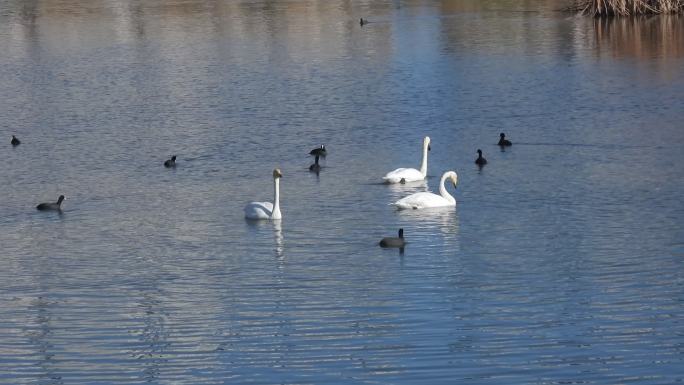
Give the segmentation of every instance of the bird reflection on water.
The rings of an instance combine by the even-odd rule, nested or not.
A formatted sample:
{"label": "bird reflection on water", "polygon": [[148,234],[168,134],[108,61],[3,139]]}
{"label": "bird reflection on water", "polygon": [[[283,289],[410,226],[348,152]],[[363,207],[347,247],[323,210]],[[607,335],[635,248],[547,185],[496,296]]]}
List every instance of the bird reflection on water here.
{"label": "bird reflection on water", "polygon": [[275,251],[277,259],[283,258],[284,254],[284,239],[282,229],[282,220],[272,220],[275,243]]}
{"label": "bird reflection on water", "polygon": [[284,257],[284,253],[285,245],[283,233],[283,219],[279,219],[277,220],[272,220],[268,221],[260,220],[245,220],[250,235],[250,239],[252,239],[256,242],[263,242],[265,232],[273,232],[273,240],[274,250],[276,258],[280,259]]}

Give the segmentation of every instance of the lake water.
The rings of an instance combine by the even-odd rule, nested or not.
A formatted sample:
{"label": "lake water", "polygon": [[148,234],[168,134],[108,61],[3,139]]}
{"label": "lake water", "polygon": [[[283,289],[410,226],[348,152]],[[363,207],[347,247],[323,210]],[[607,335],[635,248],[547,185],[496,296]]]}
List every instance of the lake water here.
{"label": "lake water", "polygon": [[[684,19],[675,17],[598,20],[558,12],[558,1],[313,1],[16,0],[0,3],[0,181],[0,383],[5,384],[343,384],[669,384],[684,382]],[[440,175],[449,169],[459,174],[455,209],[403,212],[387,204],[413,192],[438,189]],[[272,169],[281,167],[282,222],[247,223],[241,210],[248,201],[272,199]],[[396,167],[418,167],[423,136],[432,137],[427,184],[392,186],[379,184],[381,176]],[[404,251],[380,249],[376,243],[403,227],[409,243]],[[310,173],[308,151],[323,142],[330,152],[319,175]],[[52,201],[65,194],[64,214],[35,211],[38,202]],[[504,152],[495,145],[502,131],[515,143]],[[479,170],[473,162],[480,147],[490,164]],[[177,154],[177,169],[164,169],[163,160]],[[8,144],[13,134],[23,141],[17,148]]]}

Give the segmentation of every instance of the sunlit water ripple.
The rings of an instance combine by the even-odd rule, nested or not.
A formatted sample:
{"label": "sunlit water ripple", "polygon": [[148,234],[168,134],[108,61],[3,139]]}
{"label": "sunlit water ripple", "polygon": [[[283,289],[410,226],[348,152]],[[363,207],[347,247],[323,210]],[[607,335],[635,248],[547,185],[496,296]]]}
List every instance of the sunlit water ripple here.
{"label": "sunlit water ripple", "polygon": [[[15,134],[24,142],[19,146],[1,145],[0,194],[0,384],[207,384],[244,383],[569,384],[666,384],[684,381],[684,284],[683,130],[684,52],[681,18],[602,22],[554,11],[555,2],[461,1],[201,1],[80,2],[64,1],[0,3],[0,115],[3,139]],[[456,209],[398,212],[388,204],[415,191],[437,191],[440,175],[449,169],[459,172]],[[282,168],[282,222],[246,223],[241,209],[248,200],[272,200],[272,168]],[[381,175],[397,167],[419,167],[422,136],[432,136],[428,182],[394,186],[379,184]],[[319,176],[309,172],[308,150],[324,142],[330,153]],[[377,241],[403,227],[409,243],[404,251],[379,249]],[[66,194],[63,214],[36,212],[36,203],[55,199]],[[515,144],[503,152],[495,144],[502,130]],[[473,162],[480,147],[490,163],[480,170]],[[168,171],[161,163],[176,153],[179,167]],[[358,26],[360,16],[372,22]]]}

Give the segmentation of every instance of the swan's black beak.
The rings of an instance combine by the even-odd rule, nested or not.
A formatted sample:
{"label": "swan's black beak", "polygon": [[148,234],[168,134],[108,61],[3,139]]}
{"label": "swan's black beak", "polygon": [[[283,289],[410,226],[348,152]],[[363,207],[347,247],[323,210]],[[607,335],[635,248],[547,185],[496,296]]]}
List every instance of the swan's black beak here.
{"label": "swan's black beak", "polygon": [[431,147],[428,143],[428,151],[431,151]]}

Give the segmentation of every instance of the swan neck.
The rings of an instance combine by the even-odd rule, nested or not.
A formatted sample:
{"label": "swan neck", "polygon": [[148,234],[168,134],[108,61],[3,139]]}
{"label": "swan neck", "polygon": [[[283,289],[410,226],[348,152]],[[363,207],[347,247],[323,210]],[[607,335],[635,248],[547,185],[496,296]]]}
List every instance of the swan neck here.
{"label": "swan neck", "polygon": [[428,150],[429,144],[424,142],[423,147],[423,153],[420,171],[424,178],[425,178],[427,174],[427,170]]}
{"label": "swan neck", "polygon": [[273,209],[271,217],[271,219],[281,219],[282,216],[280,211],[279,200],[279,184],[280,178],[274,178],[274,200]]}
{"label": "swan neck", "polygon": [[449,175],[450,174],[446,173],[441,177],[439,191],[441,196],[447,200],[452,203],[455,203],[455,200],[452,195],[450,195],[445,186],[445,182]]}

